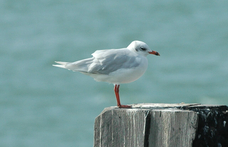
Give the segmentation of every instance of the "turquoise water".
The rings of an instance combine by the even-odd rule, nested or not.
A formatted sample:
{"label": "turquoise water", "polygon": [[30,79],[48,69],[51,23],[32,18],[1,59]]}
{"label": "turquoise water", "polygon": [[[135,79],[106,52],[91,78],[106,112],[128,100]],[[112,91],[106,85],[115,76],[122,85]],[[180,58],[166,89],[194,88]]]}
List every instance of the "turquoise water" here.
{"label": "turquoise water", "polygon": [[116,105],[112,84],[97,82],[85,75],[58,68],[52,67],[53,61],[74,61],[89,57],[95,50],[126,47],[132,40],[140,40],[146,42],[150,48],[159,52],[161,57],[148,56],[149,64],[147,72],[138,80],[132,83],[119,86],[122,104],[143,103],[179,103],[228,104],[228,18],[228,1],[203,0],[199,1],[183,1],[179,0],[173,1],[120,1],[64,0],[39,0],[35,1],[23,0],[0,0],[0,59],[1,63],[0,96],[0,146],[9,147],[73,147],[77,146],[84,147],[89,147],[93,145],[93,126],[95,117],[106,107]]}

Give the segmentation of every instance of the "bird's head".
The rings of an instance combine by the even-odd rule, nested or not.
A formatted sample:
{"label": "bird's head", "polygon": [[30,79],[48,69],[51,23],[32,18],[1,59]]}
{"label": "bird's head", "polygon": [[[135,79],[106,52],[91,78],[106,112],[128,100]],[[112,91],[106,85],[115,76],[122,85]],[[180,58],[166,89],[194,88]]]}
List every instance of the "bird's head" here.
{"label": "bird's head", "polygon": [[157,52],[156,51],[152,51],[147,44],[141,41],[134,41],[130,43],[130,44],[127,48],[132,51],[142,55],[147,56],[149,54],[153,54],[159,56],[161,55]]}

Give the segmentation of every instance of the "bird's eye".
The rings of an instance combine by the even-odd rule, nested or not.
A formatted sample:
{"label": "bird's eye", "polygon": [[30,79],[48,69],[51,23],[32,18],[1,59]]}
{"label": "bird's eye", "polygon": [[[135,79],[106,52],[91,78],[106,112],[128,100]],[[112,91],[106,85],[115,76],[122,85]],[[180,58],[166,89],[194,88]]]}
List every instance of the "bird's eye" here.
{"label": "bird's eye", "polygon": [[143,51],[146,51],[146,48],[142,47],[139,48]]}

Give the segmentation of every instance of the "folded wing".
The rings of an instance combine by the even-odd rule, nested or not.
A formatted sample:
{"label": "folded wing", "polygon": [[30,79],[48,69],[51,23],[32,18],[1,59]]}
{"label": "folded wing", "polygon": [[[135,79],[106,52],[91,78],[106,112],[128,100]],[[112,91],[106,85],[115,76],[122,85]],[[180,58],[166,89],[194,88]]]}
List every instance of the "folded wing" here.
{"label": "folded wing", "polygon": [[69,69],[69,70],[81,72],[85,74],[105,74],[107,75],[117,70],[122,69],[132,68],[137,67],[140,63],[140,58],[137,58],[137,55],[133,53],[127,49],[112,49],[108,50],[99,50],[95,51],[92,55],[94,57],[81,60],[74,62],[63,62],[57,61],[56,63],[61,64],[59,65],[52,65],[54,66]]}

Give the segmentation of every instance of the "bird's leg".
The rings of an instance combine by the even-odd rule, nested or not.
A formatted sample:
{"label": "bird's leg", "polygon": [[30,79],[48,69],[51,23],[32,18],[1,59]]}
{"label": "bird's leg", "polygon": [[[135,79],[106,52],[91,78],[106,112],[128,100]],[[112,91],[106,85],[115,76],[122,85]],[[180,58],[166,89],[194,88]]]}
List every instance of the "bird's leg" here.
{"label": "bird's leg", "polygon": [[117,104],[117,106],[120,107],[121,105],[119,95],[119,86],[121,85],[116,85],[115,83],[114,87],[114,91],[116,96]]}
{"label": "bird's leg", "polygon": [[116,94],[117,106],[120,108],[131,108],[131,106],[127,105],[121,105],[120,100],[119,93],[119,89],[120,85],[115,84],[114,88],[115,96]]}

